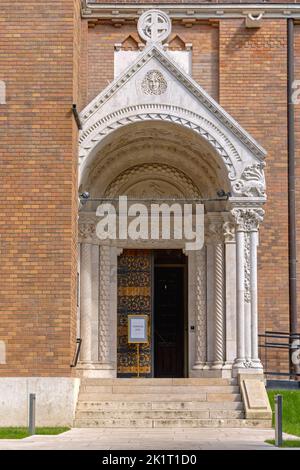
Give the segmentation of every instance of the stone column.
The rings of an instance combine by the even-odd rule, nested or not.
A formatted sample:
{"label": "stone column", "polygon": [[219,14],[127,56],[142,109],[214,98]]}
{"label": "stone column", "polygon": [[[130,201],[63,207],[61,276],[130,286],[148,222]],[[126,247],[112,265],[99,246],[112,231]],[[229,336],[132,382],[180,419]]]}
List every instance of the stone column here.
{"label": "stone column", "polygon": [[214,249],[214,318],[215,322],[214,329],[214,335],[215,339],[214,344],[215,348],[214,361],[211,369],[222,369],[225,357],[224,353],[225,337],[224,333],[225,331],[224,310],[225,302],[225,289],[224,266],[224,250],[223,227],[223,221],[221,213],[209,213],[209,220],[210,242],[213,243]]}
{"label": "stone column", "polygon": [[231,214],[228,212],[222,212],[224,221],[223,228],[225,248],[225,362],[224,369],[231,369],[235,358],[236,358],[236,249],[235,230],[235,226],[231,219]]}
{"label": "stone column", "polygon": [[91,351],[92,331],[91,319],[92,315],[92,275],[91,277],[92,269],[92,245],[85,242],[81,244],[80,281],[80,335],[82,339],[82,343],[80,355],[80,359],[81,363],[90,363],[91,359],[92,349]]}
{"label": "stone column", "polygon": [[260,208],[235,208],[231,211],[236,223],[236,247],[237,277],[237,356],[234,366],[237,369],[260,369],[261,365],[258,358],[257,319],[258,314],[257,309],[257,263],[256,258],[258,225],[263,219],[264,211]]}
{"label": "stone column", "polygon": [[195,252],[195,362],[193,366],[193,370],[202,370],[206,364],[207,356],[207,315],[206,292],[206,248],[204,245],[201,250]]}
{"label": "stone column", "polygon": [[258,314],[257,291],[257,256],[258,236],[258,232],[257,228],[250,232],[250,256],[251,276],[250,281],[251,303],[251,332],[252,354],[252,363],[255,368],[262,368],[258,353]]}

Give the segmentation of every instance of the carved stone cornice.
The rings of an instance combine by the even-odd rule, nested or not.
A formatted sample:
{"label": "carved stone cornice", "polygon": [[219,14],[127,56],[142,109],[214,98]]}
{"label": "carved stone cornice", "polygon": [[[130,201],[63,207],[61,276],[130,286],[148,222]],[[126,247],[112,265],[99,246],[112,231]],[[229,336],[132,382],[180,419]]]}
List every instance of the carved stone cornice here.
{"label": "carved stone cornice", "polygon": [[[248,13],[263,13],[263,18],[300,18],[300,5],[291,3],[267,4],[261,0],[251,3],[238,3],[224,4],[221,0],[217,0],[212,4],[207,0],[202,0],[201,4],[190,3],[180,4],[169,3],[165,4],[161,3],[155,4],[155,7],[167,12],[172,20],[196,20],[211,19],[234,18],[245,18]],[[123,0],[116,4],[105,4],[87,0],[81,0],[81,13],[82,17],[88,19],[115,20],[129,21],[136,20],[142,12],[154,7],[153,3],[147,1],[143,4],[131,3],[127,3]]]}
{"label": "carved stone cornice", "polygon": [[237,231],[242,231],[247,232],[254,231],[258,230],[259,225],[263,220],[265,211],[261,208],[234,208],[231,210],[231,214],[235,222]]}

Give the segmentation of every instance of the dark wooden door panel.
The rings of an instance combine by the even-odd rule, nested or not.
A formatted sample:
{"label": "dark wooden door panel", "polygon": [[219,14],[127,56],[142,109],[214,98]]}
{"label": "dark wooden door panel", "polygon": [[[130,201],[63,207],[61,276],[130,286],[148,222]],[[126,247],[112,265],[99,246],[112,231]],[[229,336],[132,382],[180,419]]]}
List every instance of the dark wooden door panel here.
{"label": "dark wooden door panel", "polygon": [[184,353],[184,286],[183,282],[184,278],[184,271],[183,267],[156,267],[154,273],[154,281],[155,285],[154,292],[154,323],[155,337],[154,341],[155,345],[155,377],[183,377]]}

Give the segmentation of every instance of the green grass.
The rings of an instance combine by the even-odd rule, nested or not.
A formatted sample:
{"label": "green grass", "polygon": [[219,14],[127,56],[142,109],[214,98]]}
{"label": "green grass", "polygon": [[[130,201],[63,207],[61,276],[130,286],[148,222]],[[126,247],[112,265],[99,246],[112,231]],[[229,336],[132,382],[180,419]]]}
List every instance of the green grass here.
{"label": "green grass", "polygon": [[[275,395],[280,394],[283,396],[283,431],[286,433],[297,436],[300,436],[300,390],[269,390],[268,393],[269,398],[272,409],[274,412],[274,399]],[[273,415],[273,427],[274,425],[274,413]]]}
{"label": "green grass", "polygon": [[[284,440],[283,443],[282,447],[291,448],[299,448],[300,446],[300,440]],[[270,444],[275,445],[275,440],[266,440],[265,442]]]}
{"label": "green grass", "polygon": [[[283,396],[283,432],[296,436],[300,436],[300,390],[269,390],[268,394],[272,410],[274,412],[274,401],[275,395],[280,394]],[[300,447],[300,440],[284,440],[282,447],[291,448],[295,448]],[[266,440],[267,443],[275,445],[275,440]],[[273,428],[274,426],[274,413],[273,414]]]}
{"label": "green grass", "polygon": [[[28,428],[20,427],[0,427],[0,439],[22,439],[29,436],[28,432]],[[36,430],[35,434],[44,435],[56,435],[67,431],[70,429],[67,427],[37,427]]]}

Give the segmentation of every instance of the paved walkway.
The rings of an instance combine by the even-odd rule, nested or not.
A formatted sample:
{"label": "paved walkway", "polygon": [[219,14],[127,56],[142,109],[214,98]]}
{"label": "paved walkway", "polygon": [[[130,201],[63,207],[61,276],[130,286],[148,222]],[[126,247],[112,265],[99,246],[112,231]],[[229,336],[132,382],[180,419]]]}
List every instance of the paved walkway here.
{"label": "paved walkway", "polygon": [[[95,450],[135,450],[142,449],[149,450],[153,449],[162,450],[190,450],[231,449],[249,450],[260,449],[274,449],[274,447],[266,444],[265,439],[274,439],[274,430],[252,429],[219,429],[207,428],[195,429],[191,428],[163,429],[140,428],[136,429],[120,429],[74,428],[68,432],[55,436],[33,436],[20,440],[0,440],[0,450],[9,449],[28,449],[32,450],[36,449]],[[285,437],[295,437],[286,435]]]}

